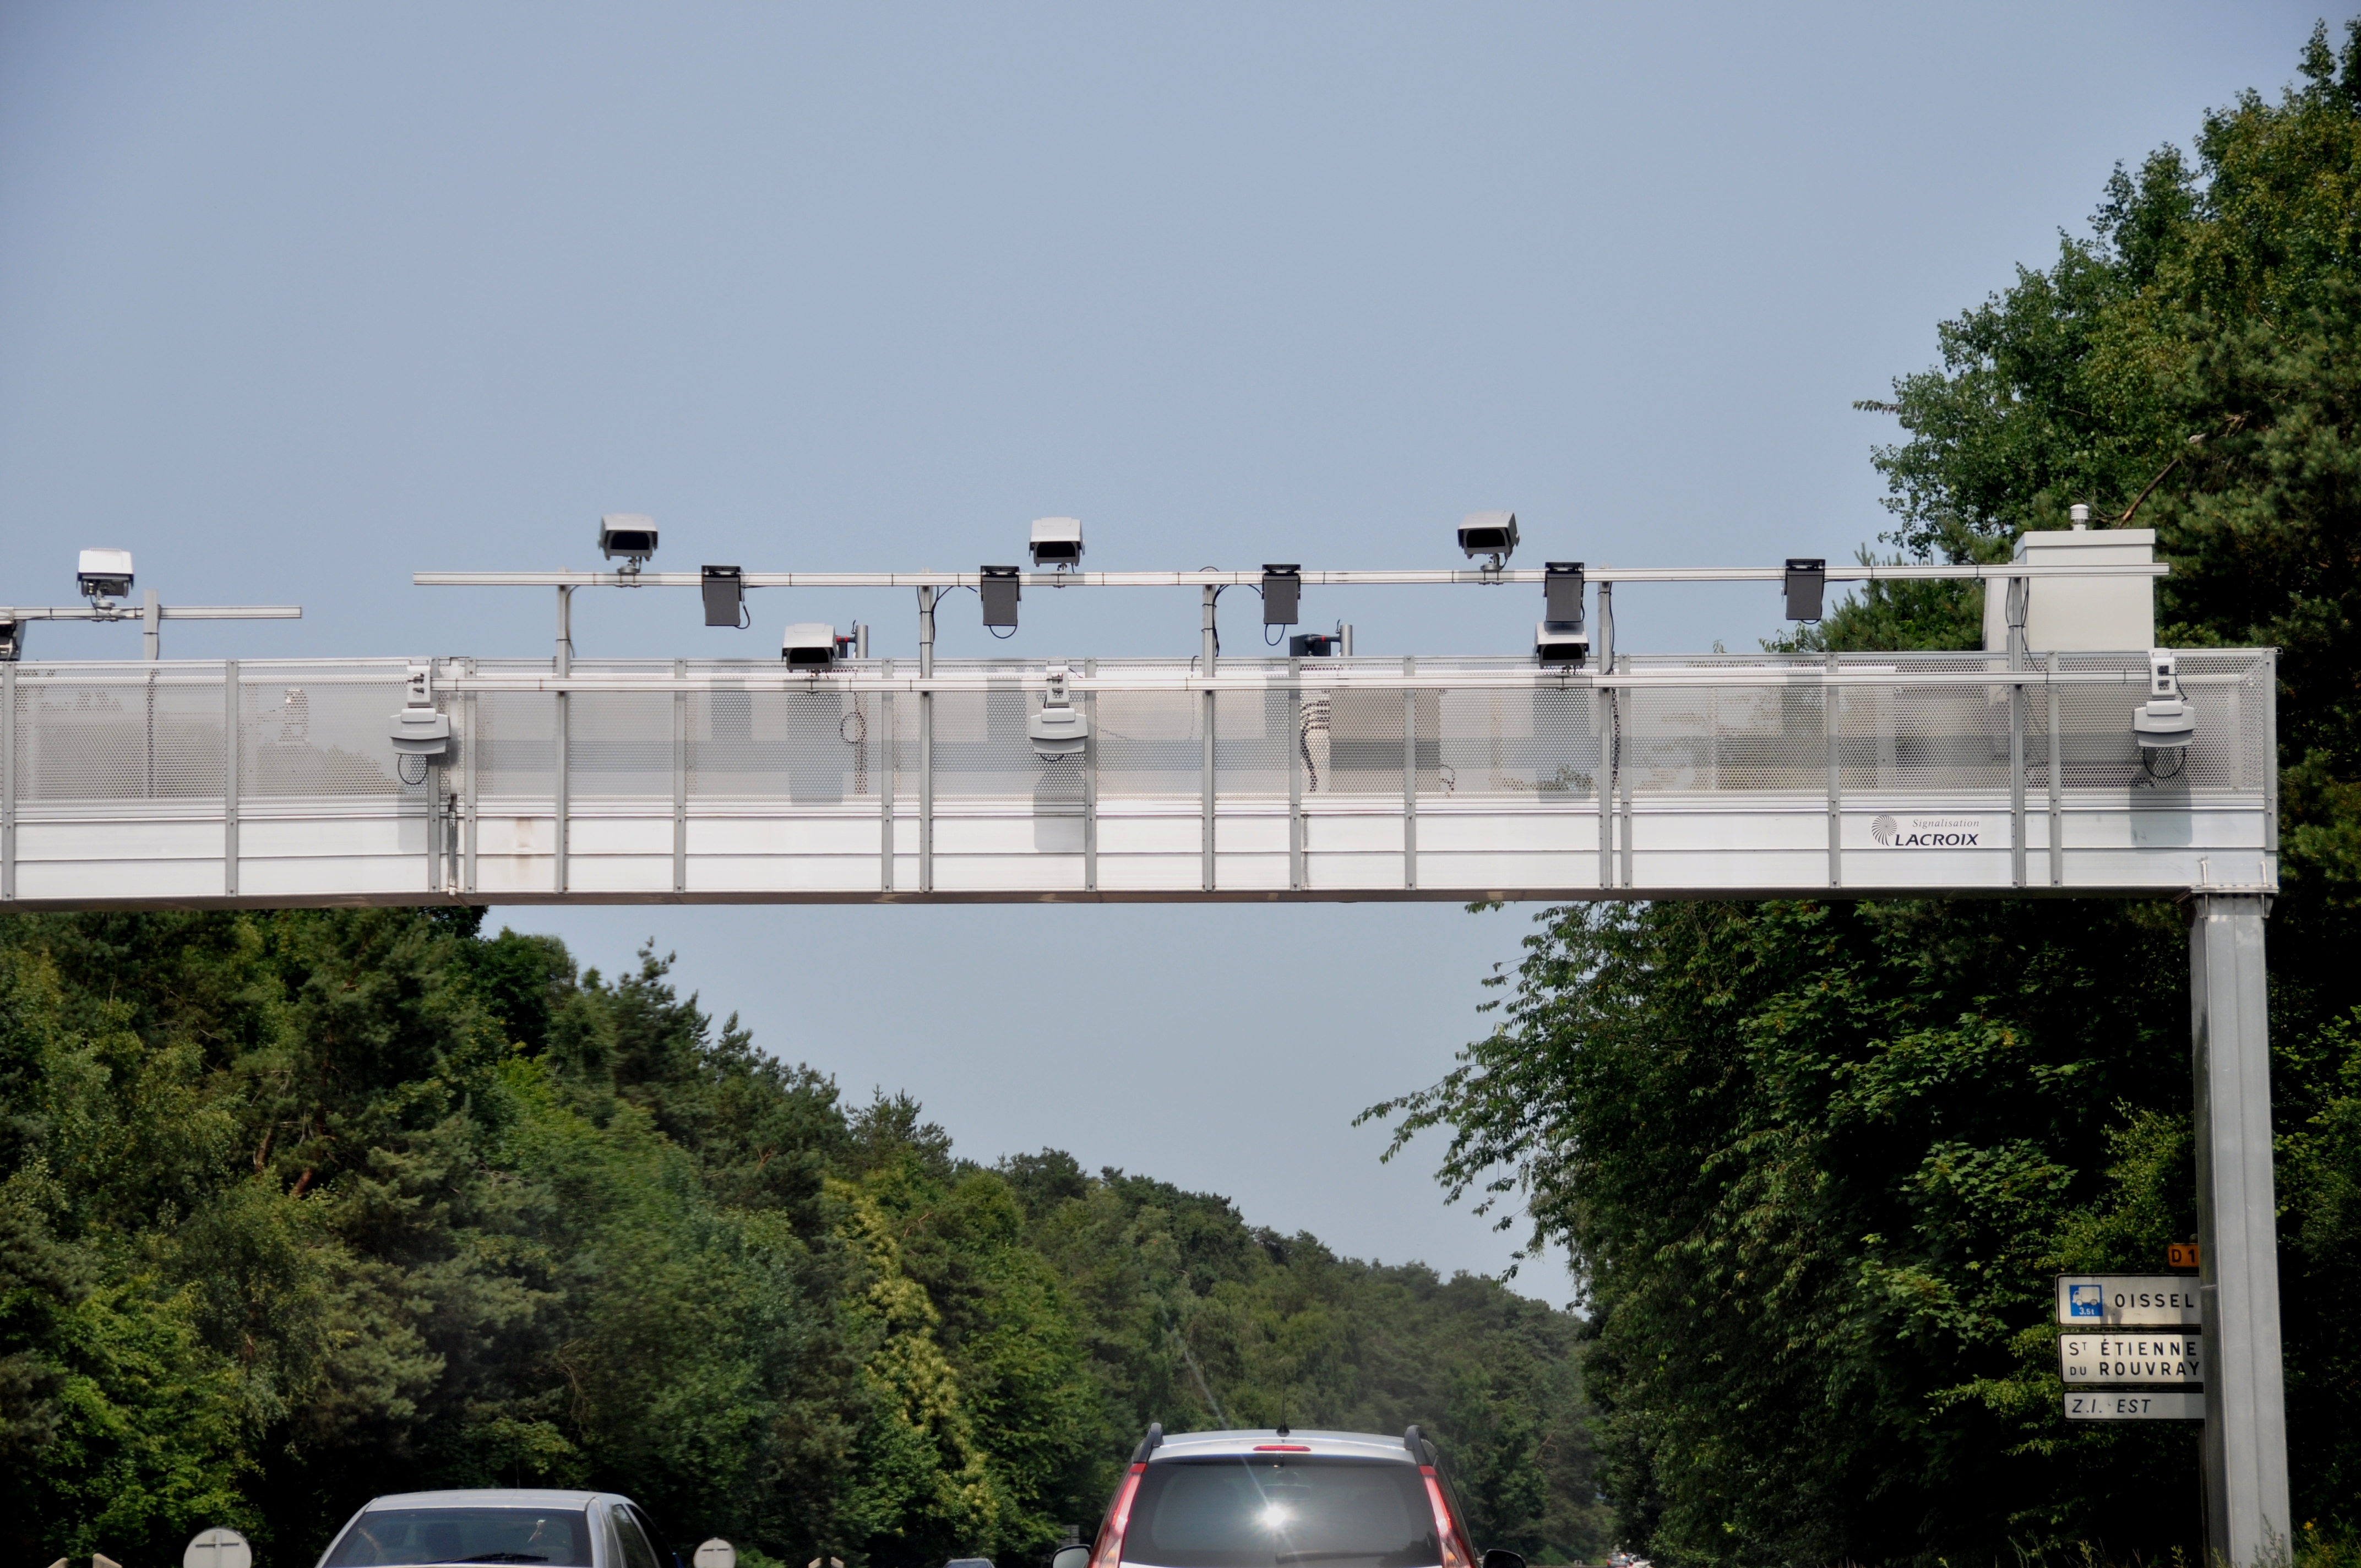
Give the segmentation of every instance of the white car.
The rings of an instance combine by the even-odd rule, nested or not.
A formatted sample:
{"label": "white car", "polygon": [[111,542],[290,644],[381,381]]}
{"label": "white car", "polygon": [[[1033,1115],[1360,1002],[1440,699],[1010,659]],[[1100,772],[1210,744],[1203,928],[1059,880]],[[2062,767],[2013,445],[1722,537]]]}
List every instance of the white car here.
{"label": "white car", "polygon": [[679,1560],[638,1506],[620,1495],[548,1489],[468,1489],[390,1495],[373,1498],[345,1526],[320,1558],[318,1568],[451,1568],[460,1565],[509,1564],[552,1568],[680,1568]]}

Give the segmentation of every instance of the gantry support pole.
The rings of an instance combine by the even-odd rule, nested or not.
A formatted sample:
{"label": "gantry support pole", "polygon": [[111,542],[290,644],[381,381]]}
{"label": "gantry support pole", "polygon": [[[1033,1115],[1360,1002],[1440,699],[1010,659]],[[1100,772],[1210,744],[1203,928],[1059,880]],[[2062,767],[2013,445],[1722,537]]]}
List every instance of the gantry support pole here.
{"label": "gantry support pole", "polygon": [[2192,1037],[2202,1327],[2212,1363],[2205,1380],[2202,1465],[2210,1563],[2237,1568],[2284,1561],[2291,1544],[2277,1262],[2264,929],[2266,899],[2258,894],[2200,894],[2195,895],[2191,943]]}

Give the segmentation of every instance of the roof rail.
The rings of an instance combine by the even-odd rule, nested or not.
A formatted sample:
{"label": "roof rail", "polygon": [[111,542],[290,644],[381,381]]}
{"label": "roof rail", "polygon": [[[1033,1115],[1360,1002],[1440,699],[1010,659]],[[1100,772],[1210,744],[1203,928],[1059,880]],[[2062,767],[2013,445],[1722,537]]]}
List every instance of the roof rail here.
{"label": "roof rail", "polygon": [[1136,1449],[1130,1462],[1134,1464],[1145,1464],[1162,1442],[1164,1434],[1160,1422],[1151,1422],[1145,1435]]}
{"label": "roof rail", "polygon": [[1406,1426],[1403,1442],[1404,1445],[1412,1457],[1413,1462],[1423,1465],[1434,1463],[1433,1452],[1431,1444],[1427,1442],[1416,1422]]}

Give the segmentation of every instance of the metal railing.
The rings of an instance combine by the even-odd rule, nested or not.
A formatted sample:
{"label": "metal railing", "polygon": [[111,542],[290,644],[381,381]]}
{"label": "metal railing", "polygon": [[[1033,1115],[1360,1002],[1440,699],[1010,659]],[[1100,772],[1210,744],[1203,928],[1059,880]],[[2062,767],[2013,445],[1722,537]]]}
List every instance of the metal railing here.
{"label": "metal railing", "polygon": [[[2020,671],[1990,653],[1620,656],[1612,672],[1546,670],[1505,658],[1223,659],[1210,677],[1192,661],[1083,661],[1071,683],[1093,731],[1081,756],[1037,757],[1025,729],[1047,683],[1040,663],[868,660],[812,674],[748,661],[425,661],[456,740],[440,763],[396,758],[387,736],[411,660],[40,663],[6,666],[0,763],[0,897],[54,900],[77,874],[86,895],[261,898],[277,890],[333,896],[333,862],[353,862],[352,893],[567,895],[1022,893],[1055,862],[1059,892],[1411,891],[1499,884],[1477,867],[1527,855],[1548,888],[1659,888],[1634,858],[1701,852],[1675,828],[1718,812],[1763,826],[1723,828],[1729,853],[1779,847],[1793,887],[1797,814],[1826,814],[1825,886],[1863,886],[1849,824],[1866,814],[1974,807],[2005,818],[2008,887],[2069,886],[2068,813],[2143,813],[2105,885],[2144,885],[2140,850],[2202,841],[2150,828],[2161,812],[2258,817],[2262,854],[2277,850],[2271,653],[2205,650],[2179,656],[2198,732],[2164,767],[2134,743],[2130,718],[2148,695],[2142,652],[2035,654]],[[1595,859],[1575,876],[1566,845],[1577,831]],[[2154,856],[2159,886],[2187,867]],[[328,879],[286,881],[298,860]],[[21,869],[48,867],[20,894]]]}

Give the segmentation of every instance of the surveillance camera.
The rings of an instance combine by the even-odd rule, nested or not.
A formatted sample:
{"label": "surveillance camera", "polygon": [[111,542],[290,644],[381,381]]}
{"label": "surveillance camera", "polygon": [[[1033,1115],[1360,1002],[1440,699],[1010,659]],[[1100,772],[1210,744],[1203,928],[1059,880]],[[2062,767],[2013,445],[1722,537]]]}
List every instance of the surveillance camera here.
{"label": "surveillance camera", "polygon": [[2151,650],[2149,656],[2150,700],[2132,717],[2135,738],[2143,753],[2183,749],[2193,741],[2197,715],[2182,698],[2177,681],[2177,662],[2171,650]]}
{"label": "surveillance camera", "polygon": [[24,622],[14,620],[0,620],[0,663],[13,663],[20,660],[23,647]]}
{"label": "surveillance camera", "polygon": [[657,551],[658,533],[652,518],[638,514],[607,514],[600,519],[599,543],[604,557],[610,561],[621,556],[626,562],[624,572],[636,573],[642,564]]}
{"label": "surveillance camera", "polygon": [[1082,526],[1078,519],[1064,517],[1050,517],[1037,520],[1031,524],[1030,549],[1032,562],[1037,566],[1071,566],[1078,564],[1083,554]]}
{"label": "surveillance camera", "polygon": [[79,554],[77,578],[79,591],[87,598],[115,598],[128,595],[134,582],[133,557],[127,550],[109,548],[82,549]]}
{"label": "surveillance camera", "polygon": [[782,656],[789,668],[819,671],[833,668],[838,657],[839,641],[832,623],[797,623],[785,627],[782,641]]}
{"label": "surveillance camera", "polygon": [[1046,760],[1082,754],[1090,732],[1088,716],[1074,705],[1068,690],[1069,666],[1055,663],[1048,669],[1048,687],[1039,708],[1027,715],[1027,732],[1036,754]]}
{"label": "surveillance camera", "polygon": [[1517,520],[1512,512],[1503,510],[1470,513],[1463,519],[1457,532],[1458,542],[1468,558],[1491,555],[1495,566],[1511,555],[1519,541]]}
{"label": "surveillance camera", "polygon": [[1579,667],[1587,657],[1589,647],[1588,634],[1580,621],[1544,620],[1537,624],[1534,639],[1535,656],[1539,663]]}
{"label": "surveillance camera", "polygon": [[1340,638],[1323,633],[1291,634],[1289,639],[1289,650],[1290,657],[1332,657],[1337,653]]}
{"label": "surveillance camera", "polygon": [[451,747],[450,718],[433,706],[431,667],[412,666],[408,676],[405,707],[391,717],[390,736],[397,756],[438,760],[445,758]]}

